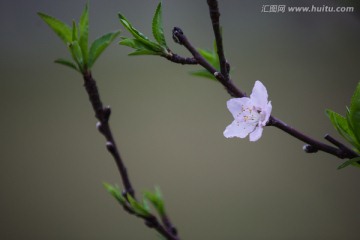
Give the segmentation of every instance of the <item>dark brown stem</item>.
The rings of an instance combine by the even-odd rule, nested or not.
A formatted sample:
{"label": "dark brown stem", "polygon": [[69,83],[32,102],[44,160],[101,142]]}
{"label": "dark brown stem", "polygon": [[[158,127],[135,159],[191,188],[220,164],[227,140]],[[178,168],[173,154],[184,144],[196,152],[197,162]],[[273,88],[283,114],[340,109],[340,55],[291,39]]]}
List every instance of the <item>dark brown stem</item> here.
{"label": "dark brown stem", "polygon": [[173,30],[173,38],[176,39],[176,42],[182,45],[189,50],[189,51],[197,61],[199,65],[200,65],[206,69],[217,78],[217,79],[225,88],[231,96],[236,97],[242,97],[247,96],[242,91],[235,86],[231,79],[226,79],[222,73],[217,72],[217,70],[201,56],[201,55],[190,43],[186,37],[181,29],[177,27],[176,26]]}
{"label": "dark brown stem", "polygon": [[318,141],[302,133],[290,126],[278,119],[272,116],[271,116],[267,125],[270,126],[274,126],[282,130],[292,136],[310,145],[312,147],[307,147],[307,148],[312,150],[306,152],[312,153],[310,152],[322,151],[333,155],[339,157],[337,158],[343,159],[347,158],[350,159],[358,156],[355,152],[339,142],[328,135],[324,136],[326,137],[324,138],[328,140],[336,146],[340,147],[338,148],[334,147]]}
{"label": "dark brown stem", "polygon": [[[307,152],[312,152],[321,151],[326,152],[335,156],[342,159],[346,158],[350,159],[359,156],[354,151],[344,145],[341,146],[334,144],[340,148],[338,148],[328,145],[313,139],[314,138],[309,137],[278,119],[272,116],[271,116],[267,126],[274,126],[280,129],[294,137],[308,144],[310,144],[303,149]],[[175,41],[189,50],[189,51],[198,62],[198,64],[205,68],[217,78],[217,79],[225,88],[232,97],[241,98],[247,95],[237,88],[231,79],[226,79],[222,73],[218,73],[214,67],[203,58],[200,54],[191,44],[186,37],[181,29],[176,26],[173,30],[173,37]]]}
{"label": "dark brown stem", "polygon": [[97,87],[96,82],[93,78],[90,71],[88,71],[83,74],[84,82],[84,86],[88,94],[90,101],[95,112],[95,116],[99,121],[97,125],[98,130],[103,134],[107,141],[106,146],[113,157],[116,163],[121,176],[122,180],[126,193],[129,193],[133,198],[135,194],[128,175],[127,170],[122,160],[114,139],[110,128],[109,121],[111,111],[109,107],[104,108],[100,98],[99,92]]}
{"label": "dark brown stem", "polygon": [[218,4],[216,0],[207,0],[207,1],[209,8],[210,16],[212,24],[216,42],[217,49],[217,53],[219,58],[221,74],[223,75],[225,79],[229,79],[229,65],[226,60],[224,52],[220,22],[220,12],[218,6]]}
{"label": "dark brown stem", "polygon": [[182,57],[176,54],[172,53],[170,54],[169,54],[165,56],[164,57],[170,61],[175,63],[179,63],[184,65],[186,64],[190,65],[194,65],[198,64],[197,60],[194,58],[188,58]]}
{"label": "dark brown stem", "polygon": [[[86,71],[83,75],[84,81],[84,86],[88,94],[91,103],[95,113],[95,117],[99,120],[97,127],[100,133],[105,137],[107,141],[106,146],[108,150],[114,158],[120,173],[125,191],[123,194],[125,196],[128,194],[135,198],[135,193],[130,181],[127,171],[119,152],[114,139],[110,128],[109,121],[111,111],[109,107],[103,107],[100,97],[96,82],[93,78],[90,71]],[[164,226],[160,224],[158,220],[155,215],[143,216],[137,215],[127,203],[123,205],[124,210],[130,214],[135,215],[143,219],[148,227],[153,228],[167,239],[170,240],[179,240],[178,236],[177,236],[175,228],[171,225],[170,221],[164,222]]]}

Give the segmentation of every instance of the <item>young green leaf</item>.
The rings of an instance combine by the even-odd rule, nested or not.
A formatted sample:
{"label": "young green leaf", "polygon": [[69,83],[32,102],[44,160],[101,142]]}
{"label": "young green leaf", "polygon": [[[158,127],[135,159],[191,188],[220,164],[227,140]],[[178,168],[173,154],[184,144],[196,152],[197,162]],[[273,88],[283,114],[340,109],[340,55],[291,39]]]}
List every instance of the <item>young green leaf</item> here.
{"label": "young green leaf", "polygon": [[157,188],[156,187],[155,193],[149,192],[150,191],[144,192],[144,198],[150,201],[160,215],[160,216],[164,216],[165,215],[165,211],[164,202],[162,198],[162,196],[160,190]]}
{"label": "young green leaf", "polygon": [[[217,55],[217,48],[215,40],[214,42],[214,47],[213,51],[211,51],[203,49],[197,49],[201,56],[207,61],[215,68],[218,69],[220,68],[220,64],[219,59]],[[198,70],[190,72],[191,75],[195,76],[202,77],[217,81],[216,77],[212,74],[207,71],[208,70],[200,69],[202,70]]]}
{"label": "young green leaf", "polygon": [[54,63],[57,63],[71,68],[79,72],[80,72],[80,71],[76,65],[77,64],[75,64],[69,60],[63,59],[58,59],[54,61],[56,62]]}
{"label": "young green leaf", "polygon": [[335,128],[339,133],[342,136],[350,143],[354,146],[356,147],[359,145],[356,139],[352,130],[349,126],[347,119],[339,114],[328,109],[326,112],[327,115]]}
{"label": "young green leaf", "polygon": [[355,167],[360,167],[360,164],[357,162],[360,161],[360,157],[356,157],[356,158],[351,159],[347,161],[340,165],[337,169],[339,170],[344,168],[350,165],[357,166]]}
{"label": "young green leaf", "polygon": [[84,70],[83,59],[83,58],[82,54],[81,49],[78,42],[77,41],[73,41],[73,42],[69,44],[69,48],[71,53],[74,60],[77,64],[80,70],[82,71]]}
{"label": "young green leaf", "polygon": [[97,59],[101,54],[111,43],[120,33],[120,31],[118,31],[114,32],[108,33],[95,40],[92,44],[90,48],[89,55],[88,68],[91,68]]}
{"label": "young green leaf", "polygon": [[146,45],[142,44],[144,43],[136,39],[124,38],[123,36],[123,39],[118,43],[121,45],[127,46],[132,48],[136,50],[135,52],[129,54],[130,56],[139,55],[161,55],[161,52],[158,52],[154,51]]}
{"label": "young green leaf", "polygon": [[124,205],[126,202],[126,200],[122,195],[119,188],[116,186],[112,186],[112,185],[105,182],[103,184],[107,191],[122,205]]}
{"label": "young green leaf", "polygon": [[146,209],[146,207],[138,202],[129,194],[127,194],[127,198],[131,206],[135,213],[136,213],[141,216],[147,217],[150,216],[150,212]]}
{"label": "young green leaf", "polygon": [[38,14],[48,25],[60,38],[65,44],[72,42],[72,31],[71,27],[59,20],[55,18],[40,12]]}
{"label": "young green leaf", "polygon": [[127,30],[137,39],[141,41],[142,40],[149,40],[148,38],[132,26],[132,25],[122,14],[118,13],[118,18],[119,16],[120,21]]}
{"label": "young green leaf", "polygon": [[142,50],[140,49],[128,54],[130,56],[148,55],[162,55],[158,52],[156,52],[149,50],[145,50],[147,49]]}
{"label": "young green leaf", "polygon": [[[123,25],[133,36],[137,41],[142,43],[143,46],[147,46],[146,47],[146,49],[153,52],[157,52],[156,56],[157,55],[162,55],[167,54],[167,49],[163,47],[157,43],[153,42],[132,26],[132,25],[121,13],[118,14],[120,21]],[[134,48],[137,50],[144,50],[144,48],[143,47],[141,48]],[[139,54],[134,54],[137,55],[141,55]]]}
{"label": "young green leaf", "polygon": [[216,68],[218,67],[219,63],[218,57],[217,56],[215,52],[213,51],[206,50],[202,49],[198,49],[198,51],[204,58],[206,60]]}
{"label": "young green leaf", "polygon": [[73,21],[72,24],[72,41],[77,41],[78,39],[78,31],[75,21]]}
{"label": "young green leaf", "polygon": [[353,95],[351,101],[350,107],[349,118],[354,135],[358,142],[360,142],[360,82],[359,82]]}
{"label": "young green leaf", "polygon": [[157,42],[163,47],[167,48],[166,40],[165,39],[163,30],[162,15],[162,5],[161,1],[158,5],[154,15],[152,25],[152,29],[153,35]]}
{"label": "young green leaf", "polygon": [[214,75],[213,75],[209,72],[206,70],[198,70],[194,71],[191,71],[190,74],[194,76],[207,78],[212,80],[217,81],[217,80]]}
{"label": "young green leaf", "polygon": [[87,3],[80,18],[79,25],[79,43],[82,53],[84,60],[84,65],[87,66],[88,62],[88,44],[89,24],[89,7]]}

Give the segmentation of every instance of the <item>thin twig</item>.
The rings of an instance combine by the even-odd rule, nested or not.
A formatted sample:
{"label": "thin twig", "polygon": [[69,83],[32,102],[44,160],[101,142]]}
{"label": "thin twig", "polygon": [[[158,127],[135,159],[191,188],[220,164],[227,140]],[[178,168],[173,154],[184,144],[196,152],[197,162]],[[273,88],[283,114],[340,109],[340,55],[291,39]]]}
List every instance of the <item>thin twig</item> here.
{"label": "thin twig", "polygon": [[197,61],[199,65],[200,65],[206,69],[217,78],[217,79],[225,88],[231,96],[236,97],[242,97],[247,96],[243,92],[234,85],[231,79],[226,79],[222,73],[217,72],[217,70],[208,62],[204,59],[201,55],[190,43],[186,37],[181,29],[177,27],[176,26],[173,30],[173,39],[178,43],[182,45],[189,50],[189,51]]}
{"label": "thin twig", "polygon": [[229,76],[229,69],[230,67],[226,60],[224,50],[222,38],[222,36],[220,24],[220,12],[218,6],[218,2],[215,0],[207,0],[207,1],[209,8],[210,16],[212,24],[216,42],[217,49],[217,53],[219,58],[221,74],[225,77],[224,78],[228,80]]}
{"label": "thin twig", "polygon": [[90,101],[95,112],[95,116],[99,121],[97,127],[100,132],[106,138],[107,142],[106,147],[113,157],[116,163],[121,176],[122,180],[126,193],[128,193],[134,197],[135,193],[131,183],[128,175],[127,170],[121,157],[117,147],[110,128],[109,121],[111,111],[109,107],[104,108],[100,98],[99,92],[97,87],[96,82],[93,78],[90,71],[86,71],[83,76],[84,80],[84,86],[88,94]]}
{"label": "thin twig", "polygon": [[197,60],[194,58],[186,58],[178,55],[174,53],[171,53],[165,56],[164,57],[170,61],[175,63],[179,63],[184,65],[186,64],[190,65],[194,65],[198,64]]}

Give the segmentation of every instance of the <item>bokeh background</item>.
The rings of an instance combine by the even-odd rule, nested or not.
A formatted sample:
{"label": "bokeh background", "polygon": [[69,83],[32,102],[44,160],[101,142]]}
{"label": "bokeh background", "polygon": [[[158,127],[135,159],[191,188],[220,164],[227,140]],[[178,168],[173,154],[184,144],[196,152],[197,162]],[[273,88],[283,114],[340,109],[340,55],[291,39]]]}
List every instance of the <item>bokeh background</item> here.
{"label": "bokeh background", "polygon": [[[343,162],[325,153],[305,154],[299,141],[276,129],[266,128],[262,138],[255,143],[240,139],[224,139],[222,132],[233,119],[225,106],[229,97],[220,84],[209,80],[191,77],[188,72],[198,67],[177,65],[158,57],[126,57],[130,50],[114,43],[100,58],[93,70],[104,102],[112,107],[111,125],[137,193],[160,186],[164,195],[168,212],[178,229],[182,239],[328,239],[359,239],[358,224],[360,217],[359,169],[350,167],[340,171],[335,168]],[[36,239],[40,240],[111,239],[158,239],[157,234],[144,226],[141,220],[127,214],[103,188],[102,181],[121,184],[115,163],[104,147],[104,139],[95,129],[96,122],[79,74],[52,62],[56,58],[69,56],[65,46],[35,13],[41,11],[68,22],[80,16],[86,1],[55,0],[19,1],[1,0],[0,5],[0,110],[0,240]],[[360,29],[359,4],[354,1],[241,1],[220,1],[221,17],[226,55],[233,69],[232,77],[238,86],[250,94],[254,81],[260,79],[267,87],[275,116],[317,139],[321,139],[327,133],[338,136],[323,112],[327,107],[343,114],[360,76]],[[174,26],[180,26],[195,46],[211,49],[213,38],[206,1],[189,1],[163,0],[164,28],[169,46],[175,52],[185,56],[190,56],[182,47],[172,42],[171,31]],[[147,35],[151,35],[151,19],[158,1],[90,0],[90,34],[92,40],[103,33],[123,28],[116,17],[120,10],[139,29]],[[328,5],[355,6],[356,13],[260,13],[264,4],[283,4],[294,6]]]}

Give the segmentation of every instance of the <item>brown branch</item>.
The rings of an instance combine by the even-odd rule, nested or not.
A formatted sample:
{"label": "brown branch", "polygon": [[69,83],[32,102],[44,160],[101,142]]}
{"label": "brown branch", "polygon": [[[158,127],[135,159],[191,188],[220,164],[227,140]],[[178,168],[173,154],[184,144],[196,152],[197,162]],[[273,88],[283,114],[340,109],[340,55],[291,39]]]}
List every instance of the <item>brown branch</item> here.
{"label": "brown branch", "polygon": [[[95,117],[99,120],[97,127],[100,133],[105,137],[107,142],[106,145],[107,149],[113,157],[116,163],[122,179],[123,185],[126,190],[122,193],[126,197],[127,194],[129,194],[135,199],[135,193],[131,183],[124,163],[121,157],[112,134],[109,123],[109,120],[111,112],[110,107],[103,107],[100,97],[96,82],[93,78],[90,71],[86,71],[83,75],[84,81],[84,86],[88,94],[91,103],[95,113]],[[148,216],[142,216],[135,213],[132,209],[128,202],[123,205],[124,210],[130,214],[135,215],[143,219],[145,223],[149,228],[153,228],[167,239],[170,240],[180,240],[175,229],[171,224],[166,216],[167,222],[164,222],[165,227],[160,223],[156,216],[151,214]]]}
{"label": "brown branch", "polygon": [[[303,148],[307,152],[311,152],[322,151],[333,155],[338,157],[342,159],[346,158],[350,159],[359,156],[354,151],[344,145],[341,147],[336,148],[334,147],[318,141],[304,134],[283,122],[275,117],[271,116],[267,125],[268,126],[273,126],[278,128],[292,136],[310,145]],[[198,64],[206,69],[215,76],[217,80],[221,83],[232,97],[240,98],[247,96],[238,88],[237,88],[231,79],[226,79],[222,73],[218,73],[215,68],[200,55],[200,54],[192,45],[188,40],[181,29],[177,27],[173,28],[173,39],[178,43],[188,49],[189,51],[198,62]]]}

